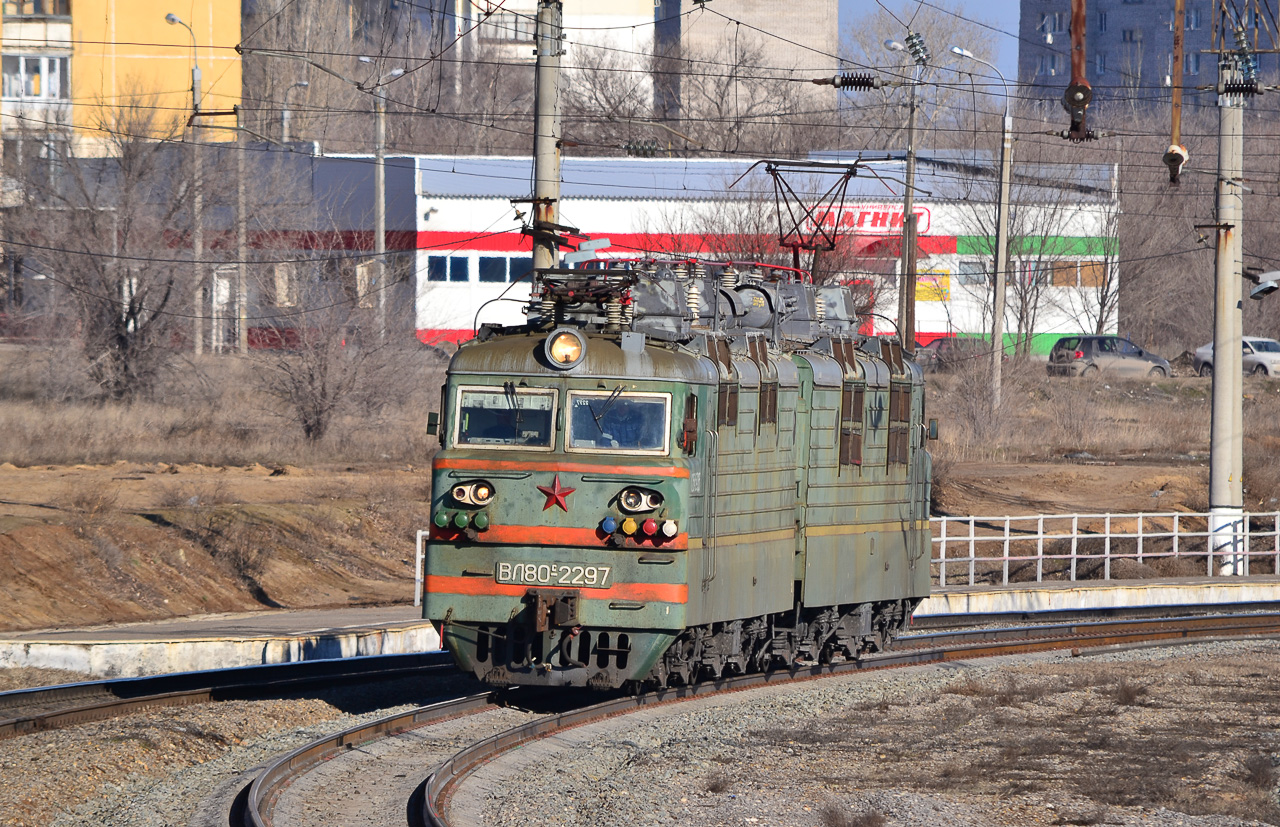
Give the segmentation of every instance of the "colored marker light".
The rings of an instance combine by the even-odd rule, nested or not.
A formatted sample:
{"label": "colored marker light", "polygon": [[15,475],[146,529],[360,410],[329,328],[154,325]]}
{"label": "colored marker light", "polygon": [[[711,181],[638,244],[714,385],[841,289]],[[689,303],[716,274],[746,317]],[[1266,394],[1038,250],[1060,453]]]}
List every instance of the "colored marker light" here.
{"label": "colored marker light", "polygon": [[477,513],[472,521],[472,525],[479,530],[483,530],[488,528],[490,524],[490,519],[486,513]]}
{"label": "colored marker light", "polygon": [[665,538],[674,538],[678,532],[678,527],[676,521],[672,520],[665,520],[662,525],[662,533]]}
{"label": "colored marker light", "polygon": [[617,529],[617,521],[611,516],[607,516],[601,522],[600,527],[603,532],[607,534],[613,534]]}
{"label": "colored marker light", "polygon": [[645,520],[642,526],[644,534],[648,536],[653,536],[657,531],[658,527],[657,522],[651,518]]}
{"label": "colored marker light", "polygon": [[450,519],[448,513],[441,511],[442,512],[437,512],[433,519],[434,524],[438,527],[443,528],[448,525]]}
{"label": "colored marker light", "polygon": [[621,527],[624,534],[629,535],[634,535],[637,529],[637,522],[632,518],[628,517],[623,522]]}
{"label": "colored marker light", "polygon": [[458,529],[466,528],[469,522],[469,516],[465,513],[460,512],[454,516],[453,523]]}

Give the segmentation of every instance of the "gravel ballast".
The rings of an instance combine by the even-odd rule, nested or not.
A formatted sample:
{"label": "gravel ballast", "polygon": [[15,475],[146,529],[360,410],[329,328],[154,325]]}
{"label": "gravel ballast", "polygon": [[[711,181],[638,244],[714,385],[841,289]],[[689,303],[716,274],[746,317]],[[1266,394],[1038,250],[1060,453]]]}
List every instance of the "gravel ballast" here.
{"label": "gravel ballast", "polygon": [[[1140,650],[1077,658],[1062,654],[997,659],[872,673],[673,704],[586,726],[524,747],[487,765],[457,792],[451,813],[454,824],[523,825],[787,825],[833,827],[1097,824],[1205,827],[1280,822],[1275,793],[1280,715],[1280,642],[1247,641]],[[425,704],[441,694],[388,685],[375,696],[213,704],[164,710],[13,739],[0,745],[0,823],[8,825],[199,825],[224,824],[229,797],[249,778],[240,774],[311,739],[398,711],[381,705],[391,699]],[[457,695],[475,687],[460,681]]]}

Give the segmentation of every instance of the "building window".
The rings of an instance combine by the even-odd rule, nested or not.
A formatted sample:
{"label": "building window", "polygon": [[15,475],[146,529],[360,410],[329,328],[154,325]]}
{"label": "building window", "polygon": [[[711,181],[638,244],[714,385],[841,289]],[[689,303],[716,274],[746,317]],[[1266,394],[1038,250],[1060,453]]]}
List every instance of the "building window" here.
{"label": "building window", "polygon": [[1106,271],[1106,261],[1081,261],[1079,265],[1080,286],[1087,288],[1100,288],[1104,286]]}
{"label": "building window", "polygon": [[1201,9],[1197,7],[1185,9],[1184,28],[1187,31],[1197,30],[1202,26]]}
{"label": "building window", "polygon": [[1197,53],[1184,53],[1183,69],[1184,75],[1195,75],[1200,73],[1200,64],[1201,54]]}
{"label": "building window", "polygon": [[1122,32],[1122,42],[1129,43],[1137,43],[1142,42],[1142,29],[1124,29]]}
{"label": "building window", "polygon": [[70,0],[3,0],[3,14],[7,17],[35,17],[58,16],[70,16]]}
{"label": "building window", "polygon": [[533,268],[531,257],[513,257],[510,261],[510,266],[509,275],[512,282],[520,281],[529,276]]}
{"label": "building window", "polygon": [[1056,54],[1040,55],[1037,74],[1044,76],[1055,76],[1062,72],[1062,56]]}
{"label": "building window", "polygon": [[1106,53],[1099,52],[1095,54],[1095,74],[1105,74],[1107,70],[1107,57]]}
{"label": "building window", "polygon": [[69,74],[68,70],[69,58],[63,57],[4,55],[0,64],[3,73],[2,94],[5,99],[30,100],[69,100]]}
{"label": "building window", "polygon": [[469,282],[469,259],[465,256],[429,256],[427,264],[427,280],[441,282],[445,281],[460,282]]}
{"label": "building window", "polygon": [[497,12],[490,15],[482,21],[479,31],[479,35],[482,40],[516,42],[533,42],[536,25],[536,19],[533,15],[508,12]]}
{"label": "building window", "polygon": [[1043,34],[1047,34],[1062,33],[1066,31],[1065,23],[1066,15],[1062,12],[1040,13],[1040,23],[1036,30]]}
{"label": "building window", "polygon": [[1104,11],[1098,11],[1096,17],[1096,25],[1098,33],[1105,33],[1107,30],[1107,13]]}
{"label": "building window", "polygon": [[987,285],[990,281],[990,277],[984,262],[979,260],[962,260],[958,263],[957,272],[957,280],[960,285]]}
{"label": "building window", "polygon": [[507,282],[507,257],[485,257],[481,256],[479,260],[479,282]]}
{"label": "building window", "polygon": [[1077,261],[1058,261],[1050,264],[1050,283],[1056,287],[1077,287]]}

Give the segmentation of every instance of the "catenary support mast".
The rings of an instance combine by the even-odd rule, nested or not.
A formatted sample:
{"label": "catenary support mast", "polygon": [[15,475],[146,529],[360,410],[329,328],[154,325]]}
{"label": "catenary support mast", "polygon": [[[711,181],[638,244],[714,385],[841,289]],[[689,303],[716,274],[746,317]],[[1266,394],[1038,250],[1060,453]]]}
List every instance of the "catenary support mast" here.
{"label": "catenary support mast", "polygon": [[558,265],[559,249],[556,231],[559,225],[561,124],[559,101],[560,62],[562,51],[562,4],[557,0],[539,0],[535,42],[536,59],[535,84],[534,201],[533,205],[534,227],[533,268],[550,268]]}

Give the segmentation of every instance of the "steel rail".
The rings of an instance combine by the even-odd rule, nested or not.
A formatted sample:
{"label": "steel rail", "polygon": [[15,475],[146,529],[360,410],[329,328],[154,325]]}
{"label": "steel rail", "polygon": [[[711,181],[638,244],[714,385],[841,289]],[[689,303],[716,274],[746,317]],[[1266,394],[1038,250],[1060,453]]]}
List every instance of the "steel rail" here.
{"label": "steel rail", "polygon": [[385,655],[245,667],[134,678],[94,681],[0,692],[0,740],[32,732],[60,728],[83,722],[107,719],[143,709],[227,700],[269,697],[312,687],[375,680],[390,680],[435,672],[453,671],[452,658],[445,652]]}
{"label": "steel rail", "polygon": [[1208,638],[1280,635],[1280,614],[1255,615],[1060,624],[1048,627],[973,630],[921,635],[899,641],[911,645],[884,654],[842,663],[748,675],[617,699],[541,718],[482,740],[452,756],[426,779],[422,813],[423,822],[432,827],[450,827],[444,813],[455,786],[476,768],[505,751],[560,730],[656,704],[760,686],[877,669],[1069,648],[1074,651],[1148,643],[1194,642]]}
{"label": "steel rail", "polygon": [[271,827],[270,812],[281,791],[297,776],[342,750],[355,747],[378,739],[467,714],[479,712],[496,706],[494,692],[487,692],[430,705],[384,718],[319,739],[287,754],[269,764],[249,787],[242,822],[246,827]]}

